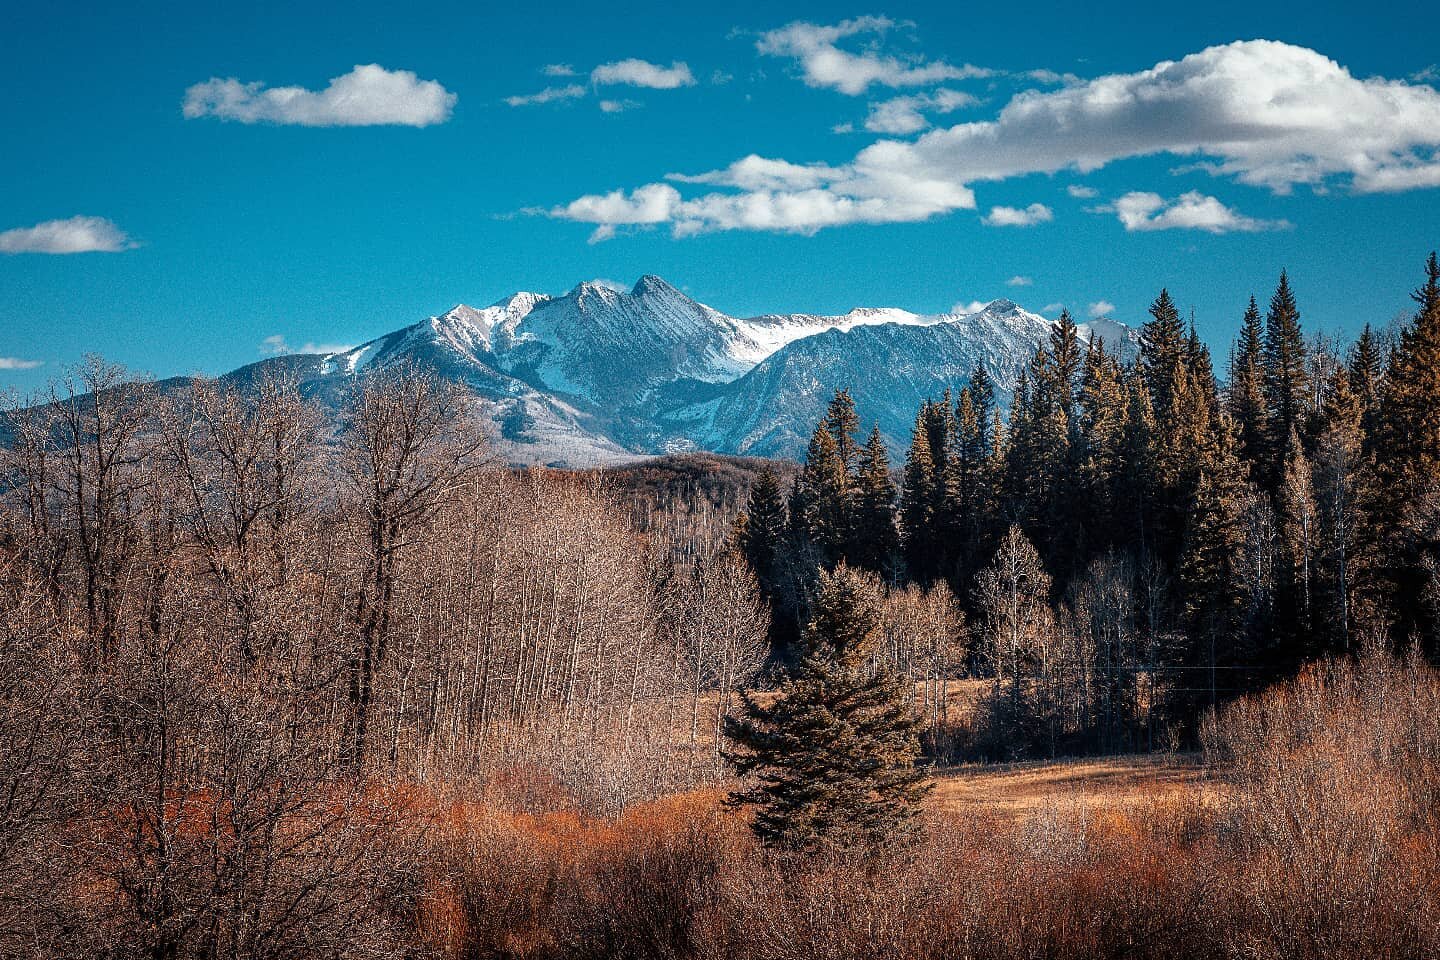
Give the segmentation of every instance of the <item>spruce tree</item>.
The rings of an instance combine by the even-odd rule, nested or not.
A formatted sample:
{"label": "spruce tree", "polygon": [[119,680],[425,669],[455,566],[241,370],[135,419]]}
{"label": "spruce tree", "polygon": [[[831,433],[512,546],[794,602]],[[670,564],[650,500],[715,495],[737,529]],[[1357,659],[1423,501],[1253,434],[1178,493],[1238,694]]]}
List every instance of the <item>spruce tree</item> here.
{"label": "spruce tree", "polygon": [[1233,354],[1229,372],[1228,409],[1237,426],[1240,456],[1250,464],[1260,463],[1264,460],[1268,435],[1263,380],[1263,328],[1261,315],[1253,295],[1245,311],[1240,335]]}
{"label": "spruce tree", "polygon": [[827,408],[822,424],[834,439],[836,447],[847,474],[853,475],[857,468],[859,453],[858,435],[860,422],[852,396],[847,389],[839,389],[835,393]]}
{"label": "spruce tree", "polygon": [[739,773],[755,779],[729,796],[730,804],[754,807],[753,831],[766,845],[800,853],[832,848],[872,851],[904,839],[915,827],[915,816],[930,785],[917,763],[919,719],[907,704],[906,686],[897,676],[870,667],[877,639],[876,599],[862,579],[841,565],[832,573],[821,572],[805,637],[806,655],[781,681],[772,701],[764,704],[747,692],[743,717],[727,721],[726,731],[735,747],[724,755]]}
{"label": "spruce tree", "polygon": [[895,513],[896,488],[891,476],[888,455],[877,424],[859,455],[859,464],[854,486],[852,545],[847,554],[848,561],[858,567],[889,575],[893,570],[899,545]]}
{"label": "spruce tree", "polygon": [[772,468],[768,466],[762,468],[749,492],[740,539],[741,551],[755,574],[762,592],[768,596],[774,592],[777,560],[785,542],[787,521],[786,509],[778,478]]}
{"label": "spruce tree", "polygon": [[900,520],[903,552],[909,576],[920,582],[927,582],[935,576],[935,551],[933,518],[936,478],[929,442],[928,401],[918,412],[904,469],[900,511]]}
{"label": "spruce tree", "polygon": [[1300,324],[1300,315],[1286,272],[1282,271],[1276,291],[1272,297],[1266,319],[1263,365],[1263,382],[1266,407],[1266,453],[1259,478],[1272,490],[1280,484],[1291,431],[1303,431],[1305,426],[1307,383],[1306,359],[1307,353]]}
{"label": "spruce tree", "polygon": [[1158,412],[1170,409],[1177,381],[1184,366],[1188,353],[1185,331],[1179,312],[1167,290],[1163,289],[1149,309],[1150,318],[1141,329],[1139,365],[1149,389],[1152,409]]}
{"label": "spruce tree", "polygon": [[1440,477],[1440,264],[1433,252],[1426,265],[1426,282],[1413,296],[1419,308],[1411,321],[1403,327],[1384,376],[1381,391],[1375,452],[1377,475],[1375,515],[1388,537],[1382,551],[1397,633],[1401,638],[1422,637],[1434,644],[1435,625],[1422,600],[1435,591],[1436,552]]}
{"label": "spruce tree", "polygon": [[814,549],[821,563],[831,567],[841,560],[850,541],[852,520],[851,499],[851,481],[835,439],[826,424],[822,422],[812,436],[791,504],[791,521],[798,540]]}

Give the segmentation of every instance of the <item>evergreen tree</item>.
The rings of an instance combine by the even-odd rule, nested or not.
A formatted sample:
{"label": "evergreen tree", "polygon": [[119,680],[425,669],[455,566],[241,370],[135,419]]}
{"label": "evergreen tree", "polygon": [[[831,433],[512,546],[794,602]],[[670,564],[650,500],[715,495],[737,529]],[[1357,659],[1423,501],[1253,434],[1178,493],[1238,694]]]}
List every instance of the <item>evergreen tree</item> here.
{"label": "evergreen tree", "polygon": [[822,564],[832,566],[841,560],[850,541],[852,520],[851,499],[851,481],[832,431],[823,423],[815,430],[807,450],[806,459],[798,478],[790,509],[792,525],[798,541],[813,548]]}
{"label": "evergreen tree", "polygon": [[1118,478],[1123,465],[1123,444],[1128,402],[1119,365],[1106,351],[1103,340],[1093,340],[1087,350],[1077,406],[1079,442],[1076,483],[1080,492],[1081,501],[1087,504],[1086,515],[1078,518],[1087,524],[1087,541],[1114,545],[1119,531],[1117,521],[1123,508],[1116,499]]}
{"label": "evergreen tree", "polygon": [[1266,453],[1260,474],[1261,480],[1272,490],[1280,484],[1291,432],[1304,430],[1307,392],[1306,351],[1298,309],[1286,272],[1282,271],[1277,289],[1272,297],[1266,319],[1263,365],[1263,382],[1266,407]]}
{"label": "evergreen tree", "polygon": [[1162,290],[1149,309],[1150,318],[1141,329],[1139,365],[1150,393],[1151,406],[1154,411],[1165,411],[1171,408],[1177,380],[1186,364],[1188,352],[1184,326],[1178,311],[1166,288]]}
{"label": "evergreen tree", "polygon": [[1388,539],[1383,551],[1390,596],[1399,637],[1419,636],[1434,644],[1435,625],[1422,600],[1436,591],[1436,545],[1440,540],[1440,506],[1437,502],[1440,483],[1440,264],[1433,252],[1426,265],[1426,282],[1413,296],[1419,308],[1411,321],[1403,327],[1382,381],[1375,452],[1378,477],[1375,513]]}
{"label": "evergreen tree", "polygon": [[1261,315],[1253,295],[1245,311],[1240,335],[1231,360],[1228,390],[1228,410],[1237,427],[1240,456],[1249,464],[1263,463],[1267,439],[1266,411],[1263,380],[1263,328]]}
{"label": "evergreen tree", "polygon": [[899,545],[895,513],[896,488],[891,477],[888,455],[877,424],[859,455],[859,466],[855,482],[853,541],[847,557],[855,566],[888,575],[893,569]]}
{"label": "evergreen tree", "polygon": [[857,468],[859,453],[858,434],[860,426],[860,421],[851,395],[847,389],[839,389],[835,393],[828,406],[823,422],[824,428],[831,434],[847,475],[853,475]]}
{"label": "evergreen tree", "polygon": [[[1222,417],[1206,444],[1197,451],[1197,478],[1186,529],[1184,548],[1177,570],[1189,645],[1188,662],[1190,677],[1181,687],[1190,694],[1179,698],[1185,716],[1193,715],[1194,706],[1201,703],[1215,704],[1231,683],[1220,680],[1221,668],[1246,665],[1252,654],[1238,643],[1246,606],[1246,578],[1243,566],[1245,531],[1242,514],[1244,503],[1243,470],[1235,454],[1236,444],[1228,417]],[[1195,682],[1203,677],[1204,685]]]}
{"label": "evergreen tree", "polygon": [[1054,401],[1063,411],[1067,418],[1073,419],[1075,394],[1080,380],[1084,358],[1084,350],[1080,341],[1077,327],[1068,310],[1063,310],[1050,332],[1048,353],[1052,372],[1052,388],[1055,393]]}
{"label": "evergreen tree", "polygon": [[785,505],[777,476],[771,467],[765,466],[760,472],[750,490],[739,540],[742,553],[755,574],[763,594],[768,596],[774,592],[777,560],[785,542],[787,518]]}
{"label": "evergreen tree", "polygon": [[1384,374],[1384,365],[1378,340],[1367,322],[1353,348],[1348,367],[1349,383],[1361,407],[1362,454],[1372,453],[1380,428],[1379,421],[1380,397]]}
{"label": "evergreen tree", "polygon": [[736,748],[725,755],[740,775],[754,776],[754,781],[730,795],[729,803],[755,807],[753,830],[765,844],[798,853],[828,848],[873,850],[903,839],[913,828],[920,804],[931,785],[917,765],[919,719],[908,706],[906,684],[888,671],[870,669],[877,641],[877,605],[868,585],[842,565],[832,573],[821,572],[805,636],[807,655],[781,680],[774,700],[764,705],[747,692],[743,718],[728,721],[725,728]]}
{"label": "evergreen tree", "polygon": [[929,404],[925,403],[917,415],[903,475],[900,514],[900,521],[903,551],[909,575],[920,582],[927,582],[935,576],[934,557],[935,552],[933,519],[936,479],[933,459],[931,455],[927,422]]}

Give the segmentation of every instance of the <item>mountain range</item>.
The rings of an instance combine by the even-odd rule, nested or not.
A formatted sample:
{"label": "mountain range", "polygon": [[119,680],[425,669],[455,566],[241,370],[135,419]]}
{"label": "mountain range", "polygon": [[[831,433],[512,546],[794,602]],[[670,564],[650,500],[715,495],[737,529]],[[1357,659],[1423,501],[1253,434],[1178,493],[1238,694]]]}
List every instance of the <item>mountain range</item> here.
{"label": "mountain range", "polygon": [[[836,388],[850,389],[867,431],[875,422],[893,451],[904,448],[920,401],[965,385],[978,363],[992,376],[1004,405],[1020,371],[1054,323],[1007,300],[996,300],[977,310],[927,315],[891,308],[858,308],[843,315],[771,314],[739,319],[697,302],[657,276],[645,275],[629,290],[602,281],[583,282],[561,297],[520,291],[482,309],[463,305],[340,353],[279,356],[242,368],[220,379],[240,383],[279,370],[297,377],[305,394],[336,403],[353,381],[398,362],[412,362],[467,385],[476,397],[476,414],[488,422],[497,451],[512,462],[586,466],[691,450],[790,458],[803,452],[811,430]],[[1133,331],[1111,320],[1097,320],[1081,328],[1126,351],[1134,346]]]}

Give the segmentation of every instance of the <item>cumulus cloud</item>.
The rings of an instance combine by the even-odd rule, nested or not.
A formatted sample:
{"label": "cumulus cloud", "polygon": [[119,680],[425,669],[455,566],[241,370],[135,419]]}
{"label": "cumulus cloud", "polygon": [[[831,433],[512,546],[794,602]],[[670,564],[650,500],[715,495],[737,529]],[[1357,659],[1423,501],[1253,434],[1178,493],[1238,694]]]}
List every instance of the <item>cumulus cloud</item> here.
{"label": "cumulus cloud", "polygon": [[840,49],[839,41],[859,36],[882,36],[898,24],[887,17],[864,16],[829,25],[798,21],[761,35],[755,46],[761,54],[792,59],[800,66],[804,82],[812,87],[833,89],[849,95],[860,95],[873,85],[895,88],[927,85],[952,80],[992,76],[995,72],[967,64],[957,67],[945,62],[883,55],[872,49],[855,52]]}
{"label": "cumulus cloud", "polygon": [[0,356],[0,371],[19,371],[35,369],[43,365],[44,361],[25,359],[16,357]]}
{"label": "cumulus cloud", "polygon": [[625,85],[653,89],[672,89],[695,85],[696,81],[688,65],[677,60],[667,68],[644,60],[632,58],[596,66],[589,77],[595,85]]}
{"label": "cumulus cloud", "polygon": [[353,345],[316,343],[308,341],[301,345],[293,347],[288,343],[284,335],[276,334],[265,338],[261,343],[260,350],[263,354],[270,356],[278,356],[294,354],[306,355],[343,353],[353,349]]}
{"label": "cumulus cloud", "polygon": [[[975,206],[973,185],[1036,173],[1090,172],[1122,158],[1162,155],[1190,158],[1198,169],[1283,194],[1302,184],[1325,190],[1335,180],[1357,192],[1396,191],[1440,184],[1440,92],[1428,86],[1381,78],[1357,79],[1347,69],[1311,49],[1270,41],[1245,41],[1214,47],[1137,72],[1105,76],[1050,92],[1030,91],[1014,96],[995,118],[926,132],[911,143],[881,139],[807,185],[750,187],[706,174],[677,182],[712,183],[725,189],[674,203],[663,220],[679,237],[709,230],[758,229],[809,232],[838,224],[916,221]],[[841,37],[887,29],[891,22],[866,18],[827,28],[797,23],[761,37],[762,52],[792,51],[804,67],[808,83],[859,93],[875,83],[899,85],[911,67],[870,54],[850,55],[833,47]],[[765,161],[795,169],[813,168],[778,158]]]}
{"label": "cumulus cloud", "polygon": [[414,72],[403,70],[392,71],[375,64],[355,66],[349,73],[331,79],[326,89],[314,91],[299,87],[267,87],[261,82],[242,82],[235,78],[213,78],[188,88],[183,105],[183,116],[191,119],[209,116],[248,124],[260,122],[318,127],[388,125],[424,127],[449,120],[458,97],[433,80],[420,80]]}
{"label": "cumulus cloud", "polygon": [[1087,309],[1088,315],[1093,319],[1098,319],[1112,314],[1116,309],[1114,304],[1102,299],[1089,305]]}
{"label": "cumulus cloud", "polygon": [[932,93],[901,96],[872,104],[864,127],[871,132],[901,135],[916,133],[929,127],[932,123],[925,114],[929,112],[938,113],[947,113],[979,103],[978,99],[967,93],[947,88],[942,88]]}
{"label": "cumulus cloud", "polygon": [[10,229],[0,233],[0,254],[70,254],[92,252],[119,252],[135,248],[137,244],[115,224],[106,218],[90,216],[77,216],[66,219],[46,221],[30,227]]}
{"label": "cumulus cloud", "polygon": [[1033,285],[1034,282],[1032,277],[1021,275],[1016,275],[1006,281],[1006,285],[1012,287],[1024,287]]}
{"label": "cumulus cloud", "polygon": [[583,85],[573,84],[572,85],[547,87],[533,94],[506,97],[504,102],[513,107],[535,105],[584,97],[588,91]]}
{"label": "cumulus cloud", "polygon": [[1218,234],[1233,232],[1254,232],[1290,228],[1288,221],[1266,221],[1245,216],[1213,197],[1190,191],[1173,200],[1167,200],[1154,192],[1128,192],[1113,204],[1114,212],[1127,231],[1154,231],[1172,229],[1193,229]]}
{"label": "cumulus cloud", "polygon": [[1080,199],[1094,199],[1099,195],[1099,191],[1092,187],[1076,184],[1072,184],[1067,186],[1066,190],[1068,195],[1073,198]]}
{"label": "cumulus cloud", "polygon": [[981,220],[988,226],[1000,226],[1027,227],[1052,221],[1054,217],[1052,210],[1043,204],[1033,203],[1023,209],[1005,206],[992,207],[991,212]]}

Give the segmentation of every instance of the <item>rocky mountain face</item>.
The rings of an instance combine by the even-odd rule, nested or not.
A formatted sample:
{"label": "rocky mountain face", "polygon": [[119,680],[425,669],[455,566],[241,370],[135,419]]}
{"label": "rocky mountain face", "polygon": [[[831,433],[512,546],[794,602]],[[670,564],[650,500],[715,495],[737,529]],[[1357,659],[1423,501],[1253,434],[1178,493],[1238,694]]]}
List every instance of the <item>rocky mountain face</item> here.
{"label": "rocky mountain face", "polygon": [[[521,291],[481,310],[463,305],[342,353],[274,358],[236,371],[223,379],[241,383],[270,370],[285,369],[299,379],[306,394],[337,403],[354,380],[397,362],[412,362],[469,386],[476,396],[476,415],[490,422],[497,450],[513,462],[584,466],[686,450],[784,457],[802,454],[812,428],[835,389],[850,389],[866,427],[877,422],[893,450],[903,450],[919,402],[964,385],[977,365],[985,366],[1006,403],[1019,370],[1051,329],[1051,321],[1000,299],[975,312],[924,316],[897,309],[858,309],[841,316],[775,314],[738,319],[695,301],[659,277],[645,275],[629,290],[589,281],[558,297]],[[1094,333],[1132,350],[1132,331],[1112,321],[1099,321]]]}

